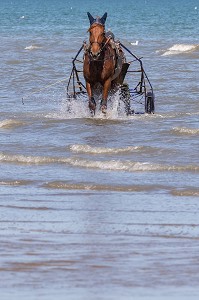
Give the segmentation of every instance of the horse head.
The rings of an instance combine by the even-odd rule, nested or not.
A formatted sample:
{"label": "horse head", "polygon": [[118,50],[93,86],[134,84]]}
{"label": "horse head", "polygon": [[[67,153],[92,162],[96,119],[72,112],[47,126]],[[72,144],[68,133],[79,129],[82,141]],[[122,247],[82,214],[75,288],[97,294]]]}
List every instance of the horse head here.
{"label": "horse head", "polygon": [[90,47],[89,51],[94,61],[98,59],[100,55],[104,44],[106,39],[105,34],[105,22],[107,17],[107,13],[104,14],[101,18],[99,17],[93,18],[93,17],[89,12],[87,13],[90,23],[90,27],[88,31],[90,34],[89,43],[90,41]]}

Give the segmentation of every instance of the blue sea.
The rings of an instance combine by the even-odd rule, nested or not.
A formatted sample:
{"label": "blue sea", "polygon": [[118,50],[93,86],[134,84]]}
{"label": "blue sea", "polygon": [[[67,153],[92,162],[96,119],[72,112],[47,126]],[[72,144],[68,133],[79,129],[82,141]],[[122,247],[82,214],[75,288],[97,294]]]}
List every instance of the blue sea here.
{"label": "blue sea", "polygon": [[[165,299],[196,300],[199,296],[199,138],[199,41],[198,37],[199,19],[199,0],[168,0],[86,1],[42,0],[0,0],[0,204],[0,300],[7,300],[55,300],[133,300]],[[95,116],[90,115],[86,96],[69,102],[66,89],[72,66],[72,60],[84,41],[88,41],[88,11],[95,17],[107,12],[106,29],[110,29],[118,40],[142,60],[145,71],[153,87],[155,95],[155,113],[150,115],[145,113],[128,116],[122,111],[118,112],[119,98],[117,94],[109,97],[107,114],[103,117],[98,110]],[[133,87],[137,84],[136,77],[127,83]],[[136,109],[142,112],[143,105],[135,102]],[[127,53],[127,60],[132,59]],[[81,62],[78,66],[81,72]]]}

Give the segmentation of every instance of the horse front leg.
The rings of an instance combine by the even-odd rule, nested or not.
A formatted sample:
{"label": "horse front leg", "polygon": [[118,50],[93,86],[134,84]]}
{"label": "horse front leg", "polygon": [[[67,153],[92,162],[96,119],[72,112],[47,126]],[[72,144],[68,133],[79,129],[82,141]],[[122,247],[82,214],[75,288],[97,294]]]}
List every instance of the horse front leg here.
{"label": "horse front leg", "polygon": [[89,99],[89,108],[90,110],[95,112],[96,107],[96,103],[94,98],[93,96],[91,84],[88,82],[86,82],[86,88]]}
{"label": "horse front leg", "polygon": [[103,87],[102,97],[101,104],[101,109],[102,113],[106,113],[107,107],[107,100],[109,91],[111,87],[111,79],[107,79],[104,84]]}

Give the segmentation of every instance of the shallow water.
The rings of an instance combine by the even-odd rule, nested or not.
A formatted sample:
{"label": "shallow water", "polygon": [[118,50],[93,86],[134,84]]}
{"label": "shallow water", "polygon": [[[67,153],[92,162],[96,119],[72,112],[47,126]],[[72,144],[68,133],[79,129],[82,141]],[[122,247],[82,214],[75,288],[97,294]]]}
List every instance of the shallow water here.
{"label": "shallow water", "polygon": [[[182,3],[176,0],[171,2],[143,1],[136,3],[127,0],[127,5],[102,2],[102,8],[90,1],[81,2],[47,1],[23,2],[1,0],[0,23],[1,49],[0,72],[1,76],[0,89],[1,108],[0,113],[0,229],[0,274],[3,279],[0,283],[1,299],[73,299],[198,299],[199,268],[198,263],[199,237],[198,198],[199,167],[198,160],[199,139],[198,69],[199,51],[196,30],[198,26],[198,10],[194,1]],[[88,21],[85,11],[101,15],[108,10],[107,28],[111,28],[119,39],[137,55],[143,58],[144,67],[153,85],[156,97],[154,115],[139,114],[127,117],[124,112],[117,109],[119,98],[117,94],[109,100],[107,116],[102,116],[99,111],[91,118],[86,101],[83,97],[69,104],[66,95],[66,82],[71,70],[71,59],[87,37]],[[136,109],[143,110],[142,106],[135,105]]]}

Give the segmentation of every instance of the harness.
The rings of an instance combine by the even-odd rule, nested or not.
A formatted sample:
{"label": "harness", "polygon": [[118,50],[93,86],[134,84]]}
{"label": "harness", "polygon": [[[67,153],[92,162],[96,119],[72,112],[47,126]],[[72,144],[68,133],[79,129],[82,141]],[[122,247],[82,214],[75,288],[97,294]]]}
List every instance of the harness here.
{"label": "harness", "polygon": [[[88,43],[84,42],[84,52],[89,54],[90,61],[96,61],[100,62],[108,59],[112,57],[113,57],[113,55],[109,55],[107,58],[103,59],[99,59],[100,56],[104,49],[106,48],[110,41],[110,38],[108,38],[105,43],[94,42],[87,44]],[[92,55],[91,55],[90,51],[92,44],[96,44],[95,43],[99,45],[100,47],[102,44],[102,47],[101,47],[99,52],[98,55],[97,59],[93,59]]]}
{"label": "harness", "polygon": [[[99,59],[100,56],[104,49],[108,46],[112,48],[115,52],[116,62],[114,74],[111,80],[113,80],[118,77],[122,69],[122,65],[126,62],[123,51],[121,49],[119,41],[115,41],[114,38],[114,36],[112,32],[108,31],[106,34],[107,39],[105,43],[94,42],[87,44],[88,43],[84,42],[84,52],[85,54],[88,53],[90,62],[94,61],[97,62],[101,62],[110,59],[110,58],[114,58],[114,55],[111,54],[103,59]],[[95,43],[96,43],[101,46],[102,45],[99,52],[98,57],[96,60],[92,58],[92,56],[90,52],[91,46]]]}

